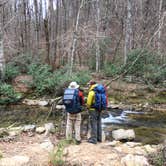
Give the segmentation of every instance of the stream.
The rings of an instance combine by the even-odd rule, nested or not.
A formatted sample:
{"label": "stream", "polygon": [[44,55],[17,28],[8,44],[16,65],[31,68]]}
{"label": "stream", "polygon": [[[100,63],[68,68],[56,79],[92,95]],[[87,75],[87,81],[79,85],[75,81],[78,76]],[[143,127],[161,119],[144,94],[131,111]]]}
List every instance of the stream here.
{"label": "stream", "polygon": [[[136,133],[136,137],[135,141],[138,141],[147,144],[155,144],[162,143],[166,138],[166,113],[154,112],[146,112],[138,111],[140,112],[135,111],[115,109],[110,109],[112,110],[107,111],[107,116],[102,116],[102,127],[106,134],[107,135],[111,135],[111,131],[115,129],[123,128],[124,129],[134,129],[135,133]],[[44,123],[53,122],[58,127],[60,123],[65,122],[64,117],[62,117],[62,111],[57,111],[52,112],[49,117],[48,115],[50,111],[50,107],[39,107],[35,106],[17,105],[12,105],[10,106],[0,106],[0,128],[3,127],[14,126],[18,126],[26,124],[33,124],[38,125],[36,126],[43,125]]]}
{"label": "stream", "polygon": [[148,112],[137,111],[123,110],[116,109],[112,109],[108,112],[109,116],[105,118],[102,118],[102,126],[105,132],[108,133],[115,129],[123,128],[124,129],[134,129],[136,136],[135,142],[136,141],[138,141],[147,144],[155,144],[162,143],[166,138],[166,113],[156,112],[152,112],[148,111]]}

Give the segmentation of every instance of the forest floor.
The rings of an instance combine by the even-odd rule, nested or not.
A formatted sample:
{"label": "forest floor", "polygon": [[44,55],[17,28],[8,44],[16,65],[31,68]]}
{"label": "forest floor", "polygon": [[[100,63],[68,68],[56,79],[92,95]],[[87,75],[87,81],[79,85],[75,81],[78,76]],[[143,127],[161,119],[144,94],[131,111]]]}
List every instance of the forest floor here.
{"label": "forest floor", "polygon": [[[50,154],[49,150],[43,149],[41,146],[41,144],[45,141],[46,137],[43,135],[33,134],[35,135],[29,135],[26,133],[24,133],[20,135],[19,136],[17,139],[10,142],[0,142],[0,150],[2,154],[2,158],[0,161],[0,166],[49,166]],[[49,138],[51,142],[54,146],[57,144],[58,140],[55,135],[50,135],[52,136],[47,137],[47,139]]]}

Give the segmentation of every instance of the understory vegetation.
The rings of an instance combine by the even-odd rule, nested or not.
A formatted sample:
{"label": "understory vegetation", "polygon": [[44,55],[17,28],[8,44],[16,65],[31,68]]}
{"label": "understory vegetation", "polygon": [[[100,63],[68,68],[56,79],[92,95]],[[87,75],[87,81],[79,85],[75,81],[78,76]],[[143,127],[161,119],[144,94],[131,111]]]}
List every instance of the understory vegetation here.
{"label": "understory vegetation", "polygon": [[61,140],[58,144],[57,147],[50,155],[50,162],[52,166],[63,166],[65,163],[64,159],[63,161],[64,151],[65,147],[69,145],[70,144],[76,144],[75,141],[76,140],[70,139],[72,140],[68,140],[64,139],[65,140]]}
{"label": "understory vegetation", "polygon": [[[35,59],[30,55],[21,55],[16,58],[12,59],[12,61],[8,62],[5,68],[4,73],[2,73],[2,78],[0,82],[0,104],[6,103],[15,102],[21,99],[21,94],[15,92],[12,85],[12,82],[15,77],[21,75],[30,75],[33,77],[33,81],[27,84],[33,91],[33,95],[38,97],[45,95],[51,95],[55,96],[61,95],[61,89],[67,86],[70,81],[74,80],[78,82],[82,87],[92,78],[91,74],[93,71],[93,67],[91,70],[79,69],[76,67],[72,74],[69,77],[69,67],[67,65],[53,71],[50,65],[42,63],[39,59]],[[153,52],[149,52],[148,50],[144,50],[136,49],[129,53],[126,65],[122,65],[119,60],[112,63],[108,62],[104,64],[101,72],[105,77],[109,77],[113,78],[121,75],[127,79],[126,75],[130,76],[136,82],[141,81],[146,84],[156,86],[161,86],[166,87],[166,67],[164,62],[161,63],[160,59],[155,57],[159,57]]]}

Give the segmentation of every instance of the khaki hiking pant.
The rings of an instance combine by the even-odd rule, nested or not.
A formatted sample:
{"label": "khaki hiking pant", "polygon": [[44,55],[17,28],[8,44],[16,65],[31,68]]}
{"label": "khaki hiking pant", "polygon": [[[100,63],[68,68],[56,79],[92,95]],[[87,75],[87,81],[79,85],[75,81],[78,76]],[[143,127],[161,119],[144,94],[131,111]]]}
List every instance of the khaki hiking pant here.
{"label": "khaki hiking pant", "polygon": [[80,133],[81,119],[81,113],[72,114],[68,113],[67,114],[67,118],[66,133],[66,139],[70,139],[72,138],[73,128],[74,127],[75,138],[77,141],[81,141]]}

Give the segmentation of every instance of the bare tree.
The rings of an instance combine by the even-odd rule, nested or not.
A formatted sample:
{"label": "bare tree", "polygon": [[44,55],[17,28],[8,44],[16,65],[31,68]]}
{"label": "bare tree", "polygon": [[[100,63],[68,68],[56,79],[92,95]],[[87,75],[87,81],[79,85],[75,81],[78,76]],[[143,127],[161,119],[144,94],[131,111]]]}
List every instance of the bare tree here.
{"label": "bare tree", "polygon": [[100,65],[101,61],[100,52],[99,37],[99,33],[100,21],[100,11],[99,0],[96,0],[96,13],[97,11],[96,18],[96,72],[99,72],[100,70]]}
{"label": "bare tree", "polygon": [[[126,0],[92,0],[42,0],[0,0],[1,13],[0,18],[1,28],[8,22],[10,22],[1,33],[3,37],[3,50],[5,53],[5,58],[10,59],[9,57],[16,56],[20,54],[30,52],[34,55],[38,55],[44,62],[50,64],[54,69],[59,66],[59,62],[64,66],[67,62],[70,66],[70,73],[74,72],[73,71],[74,64],[78,64],[90,67],[89,61],[94,61],[92,68],[98,72],[101,70],[102,64],[108,60],[112,63],[116,62],[117,59],[120,59],[121,63],[126,63],[127,55],[131,49],[140,48],[144,48],[150,50],[158,49],[162,59],[166,51],[165,44],[166,35],[165,21],[166,1],[162,0]],[[154,33],[158,28],[158,32],[156,35],[151,41],[147,48],[144,47],[149,39]]]}
{"label": "bare tree", "polygon": [[34,4],[35,14],[35,34],[36,38],[35,36],[36,40],[35,38],[36,43],[36,47],[39,48],[39,13],[38,4],[37,0],[34,0]]}
{"label": "bare tree", "polygon": [[74,58],[75,51],[76,49],[76,45],[78,34],[78,27],[79,29],[78,25],[79,27],[80,13],[84,3],[84,0],[81,0],[81,2],[77,15],[76,19],[75,28],[73,32],[73,38],[71,50],[70,66],[69,75],[71,75],[73,70]]}
{"label": "bare tree", "polygon": [[0,73],[2,74],[4,69],[5,63],[4,53],[3,46],[3,32],[1,24],[0,25]]}
{"label": "bare tree", "polygon": [[162,18],[161,20],[162,16],[162,10],[163,0],[160,0],[159,7],[159,26],[158,39],[158,53],[161,53],[161,40],[162,26]]}
{"label": "bare tree", "polygon": [[131,11],[132,7],[131,2],[133,0],[127,0],[127,16],[126,21],[125,36],[125,40],[124,55],[124,64],[126,64],[127,59],[127,55],[128,53],[131,49],[131,43],[132,29],[132,18]]}
{"label": "bare tree", "polygon": [[2,77],[4,76],[2,76],[5,65],[4,49],[3,45],[4,29],[3,31],[4,27],[4,23],[2,21],[3,13],[3,9],[2,11],[3,5],[5,5],[6,1],[2,1],[1,3],[0,1],[0,15],[1,17],[2,16],[1,18],[0,16],[0,21],[1,21],[0,24],[0,79]]}

